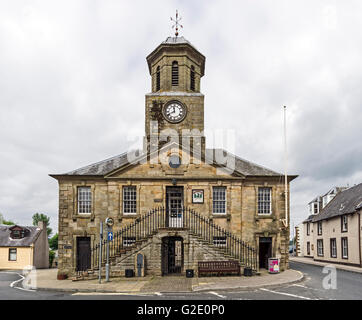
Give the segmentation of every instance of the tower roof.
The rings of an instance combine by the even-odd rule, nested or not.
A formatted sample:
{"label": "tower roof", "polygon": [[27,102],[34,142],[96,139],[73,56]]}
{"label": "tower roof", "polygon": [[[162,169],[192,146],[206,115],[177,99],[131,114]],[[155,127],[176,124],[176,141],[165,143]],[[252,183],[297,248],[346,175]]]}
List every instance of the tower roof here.
{"label": "tower roof", "polygon": [[182,36],[180,37],[169,37],[164,41],[154,50],[147,56],[147,60],[150,74],[151,74],[151,67],[152,61],[154,61],[162,51],[167,50],[172,51],[178,49],[184,48],[200,62],[201,68],[201,76],[205,75],[204,74],[205,64],[205,56],[198,51],[188,40]]}

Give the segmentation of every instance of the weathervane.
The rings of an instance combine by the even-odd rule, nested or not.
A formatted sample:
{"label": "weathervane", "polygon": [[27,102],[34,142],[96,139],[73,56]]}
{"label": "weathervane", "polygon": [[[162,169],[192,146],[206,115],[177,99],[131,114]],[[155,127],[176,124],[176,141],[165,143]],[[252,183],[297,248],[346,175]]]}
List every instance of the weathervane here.
{"label": "weathervane", "polygon": [[179,18],[178,14],[178,10],[176,10],[176,19],[173,19],[171,16],[171,21],[175,22],[175,23],[172,27],[172,28],[176,27],[175,30],[176,31],[175,34],[176,38],[179,35],[178,30],[179,25],[182,28],[184,27],[180,24],[179,23],[179,21],[183,18],[180,16]]}

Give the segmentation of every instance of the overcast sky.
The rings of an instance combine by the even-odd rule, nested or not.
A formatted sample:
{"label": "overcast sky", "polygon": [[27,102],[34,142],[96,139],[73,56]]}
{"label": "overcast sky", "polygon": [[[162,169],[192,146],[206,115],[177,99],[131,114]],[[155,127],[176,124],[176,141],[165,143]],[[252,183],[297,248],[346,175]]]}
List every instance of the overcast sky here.
{"label": "overcast sky", "polygon": [[[35,211],[51,216],[51,227],[57,230],[58,190],[57,181],[49,177],[48,173],[62,173],[122,153],[136,142],[132,137],[144,135],[144,95],[152,89],[145,57],[172,33],[170,17],[178,10],[183,18],[181,34],[206,56],[206,67],[200,88],[205,95],[205,128],[234,129],[237,135],[235,150],[237,155],[283,173],[283,105],[288,106],[287,117],[289,173],[300,175],[291,185],[291,217],[293,226],[308,217],[307,202],[336,185],[351,185],[362,182],[362,64],[361,19],[362,5],[361,1],[292,1],[288,0],[210,1],[171,1],[72,0],[66,1],[0,0],[0,212],[7,218],[24,225],[30,225]],[[207,139],[207,145],[211,147],[211,139]]]}

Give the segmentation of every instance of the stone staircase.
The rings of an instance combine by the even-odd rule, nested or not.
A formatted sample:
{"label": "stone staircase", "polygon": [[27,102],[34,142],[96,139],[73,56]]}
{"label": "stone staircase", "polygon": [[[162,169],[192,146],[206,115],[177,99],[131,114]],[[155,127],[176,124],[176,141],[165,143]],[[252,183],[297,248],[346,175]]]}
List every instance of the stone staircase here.
{"label": "stone staircase", "polygon": [[[113,240],[109,241],[110,251],[110,259],[109,261],[111,268],[110,276],[124,276],[126,269],[135,269],[135,260],[138,253],[144,254],[145,260],[145,267],[147,274],[151,274],[160,275],[162,266],[162,241],[163,237],[181,237],[183,240],[183,245],[184,269],[192,269],[197,270],[197,262],[209,260],[234,260],[238,261],[241,267],[248,267],[252,269],[254,273],[257,272],[257,254],[256,250],[231,233],[215,224],[209,219],[201,215],[190,209],[184,208],[182,214],[183,219],[175,224],[169,219],[168,214],[164,208],[160,207],[152,210],[138,218],[134,222],[115,233]],[[102,254],[101,261],[103,274],[105,268],[107,240],[103,240],[102,244],[97,244],[92,250],[92,268],[86,273],[81,273],[78,278],[96,278],[98,275],[99,261],[99,253],[101,248]],[[215,243],[215,237],[219,239],[223,239],[223,244]],[[131,244],[129,239],[133,239]]]}

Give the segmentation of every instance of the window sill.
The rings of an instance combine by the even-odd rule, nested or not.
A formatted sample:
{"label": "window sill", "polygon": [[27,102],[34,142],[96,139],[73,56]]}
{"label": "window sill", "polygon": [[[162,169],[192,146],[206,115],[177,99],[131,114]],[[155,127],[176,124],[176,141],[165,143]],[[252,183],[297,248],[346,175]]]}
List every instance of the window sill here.
{"label": "window sill", "polygon": [[272,219],[274,222],[276,219],[276,218],[274,214],[258,214],[255,218],[256,222],[257,221],[260,219]]}
{"label": "window sill", "polygon": [[75,214],[72,218],[74,222],[75,221],[78,219],[91,219],[93,222],[94,218],[92,214],[93,213],[86,213],[80,214],[79,213]]}
{"label": "window sill", "polygon": [[222,218],[229,220],[231,219],[231,215],[229,214],[216,213],[212,213],[211,220],[213,219],[217,219]]}

